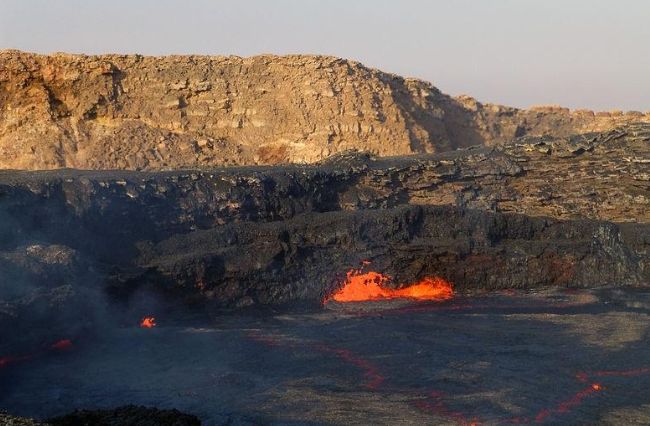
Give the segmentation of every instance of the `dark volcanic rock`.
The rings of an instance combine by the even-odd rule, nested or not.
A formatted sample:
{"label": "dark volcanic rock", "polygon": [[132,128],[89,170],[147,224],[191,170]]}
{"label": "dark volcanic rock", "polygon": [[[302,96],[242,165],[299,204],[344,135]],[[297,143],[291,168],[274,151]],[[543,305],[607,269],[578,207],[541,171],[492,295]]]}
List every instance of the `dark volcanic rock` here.
{"label": "dark volcanic rock", "polygon": [[10,415],[4,412],[0,411],[0,424],[4,426],[49,426],[45,424],[29,418],[19,417]]}
{"label": "dark volcanic rock", "polygon": [[177,410],[164,410],[139,406],[131,405],[107,410],[80,410],[63,416],[57,417],[47,420],[47,423],[53,426],[155,426],[200,426],[201,422],[197,417],[183,413]]}
{"label": "dark volcanic rock", "polygon": [[[12,250],[0,252],[0,336],[11,336],[11,339],[0,339],[0,356],[7,353],[24,355],[23,352],[46,347],[57,341],[74,335],[90,327],[101,311],[100,303],[102,291],[89,262],[75,250],[69,247],[56,244],[33,243],[25,246],[19,246]],[[10,343],[12,347],[5,347]]]}
{"label": "dark volcanic rock", "polygon": [[344,153],[319,164],[266,167],[246,167],[165,172],[90,172],[69,170],[42,172],[0,172],[0,257],[2,300],[11,305],[26,293],[16,294],[17,281],[47,288],[88,283],[95,288],[107,288],[126,296],[141,286],[174,292],[191,300],[209,300],[227,306],[308,301],[318,302],[340,282],[341,275],[364,259],[372,260],[373,268],[393,276],[397,285],[428,275],[439,275],[452,281],[459,290],[556,286],[645,285],[649,279],[650,125],[632,125],[609,132],[562,139],[546,137],[522,137],[501,148],[476,148],[442,154],[376,159],[364,154]]}
{"label": "dark volcanic rock", "polygon": [[[295,300],[320,301],[340,284],[347,271],[360,265],[363,260],[371,260],[371,268],[393,276],[395,284],[413,282],[425,276],[440,276],[453,282],[458,290],[485,290],[505,288],[531,288],[544,286],[587,287],[615,285],[638,286],[648,282],[648,259],[644,252],[646,245],[625,237],[624,227],[611,223],[584,220],[566,221],[437,206],[403,206],[395,209],[307,214],[280,222],[235,224],[173,237],[153,246],[143,247],[138,262],[143,272],[129,281],[156,287],[181,288],[224,304],[254,303],[269,304]],[[635,233],[650,236],[650,225],[636,225]]]}

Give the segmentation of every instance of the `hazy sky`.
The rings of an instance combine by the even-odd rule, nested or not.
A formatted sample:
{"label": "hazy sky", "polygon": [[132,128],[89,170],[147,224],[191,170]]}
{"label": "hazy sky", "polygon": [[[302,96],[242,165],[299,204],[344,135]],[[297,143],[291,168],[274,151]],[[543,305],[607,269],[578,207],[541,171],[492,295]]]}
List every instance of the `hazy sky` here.
{"label": "hazy sky", "polygon": [[0,48],[13,48],[44,53],[58,51],[85,53],[103,53],[108,52],[154,54],[187,53],[252,55],[262,53],[316,53],[351,58],[384,70],[431,81],[443,91],[452,94],[470,94],[482,101],[524,107],[534,104],[561,104],[572,108],[650,110],[650,1],[642,0],[324,0],[0,0]]}

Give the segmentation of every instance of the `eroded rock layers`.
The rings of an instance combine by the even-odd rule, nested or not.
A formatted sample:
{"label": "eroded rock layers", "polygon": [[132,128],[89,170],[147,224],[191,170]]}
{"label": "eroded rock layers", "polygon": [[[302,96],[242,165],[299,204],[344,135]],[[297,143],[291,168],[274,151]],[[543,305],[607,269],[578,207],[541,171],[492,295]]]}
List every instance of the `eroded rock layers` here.
{"label": "eroded rock layers", "polygon": [[[211,301],[223,306],[284,303],[297,300],[318,302],[338,285],[343,274],[365,259],[398,282],[409,282],[426,275],[438,275],[453,282],[458,290],[560,286],[643,285],[649,283],[650,204],[650,126],[634,125],[608,132],[565,139],[525,137],[499,148],[480,148],[408,157],[373,158],[363,154],[342,154],[320,164],[158,172],[94,172],[66,171],[0,173],[0,265],[3,288],[16,290],[2,314],[20,316],[20,301],[66,299],[97,283],[125,295],[142,286],[176,292],[193,300]],[[14,285],[19,282],[40,284],[35,287]]]}
{"label": "eroded rock layers", "polygon": [[572,111],[557,107],[541,107],[524,110],[481,103],[467,96],[451,98],[426,82],[405,78],[368,68],[357,62],[322,56],[258,56],[249,58],[188,56],[146,57],[135,55],[40,55],[8,50],[0,52],[0,168],[23,169],[51,169],[58,168],[155,170],[187,167],[314,162],[352,148],[383,156],[440,152],[479,144],[491,146],[524,135],[564,137],[584,132],[610,130],[618,125],[638,121],[650,121],[650,116],[639,112],[595,113],[591,111]]}

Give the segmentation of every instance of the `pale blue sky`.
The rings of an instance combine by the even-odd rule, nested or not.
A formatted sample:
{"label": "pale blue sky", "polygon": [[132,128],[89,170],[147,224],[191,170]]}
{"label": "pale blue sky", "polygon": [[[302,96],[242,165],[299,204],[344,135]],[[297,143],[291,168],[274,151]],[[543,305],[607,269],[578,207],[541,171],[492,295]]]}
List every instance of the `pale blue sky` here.
{"label": "pale blue sky", "polygon": [[596,109],[650,110],[650,1],[638,0],[326,0],[0,0],[0,48],[16,48],[34,52],[123,53],[162,54],[179,53],[252,55],[262,53],[318,53],[350,58],[387,71],[431,81],[442,90],[453,95],[468,93],[481,100],[523,107],[533,104],[558,104]]}

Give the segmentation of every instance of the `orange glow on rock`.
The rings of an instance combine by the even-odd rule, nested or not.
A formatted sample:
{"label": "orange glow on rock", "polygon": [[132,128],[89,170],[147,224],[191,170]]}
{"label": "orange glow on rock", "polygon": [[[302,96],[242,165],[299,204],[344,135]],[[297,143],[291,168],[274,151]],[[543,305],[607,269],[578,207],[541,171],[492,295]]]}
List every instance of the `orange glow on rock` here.
{"label": "orange glow on rock", "polygon": [[329,297],[326,301],[333,300],[339,302],[350,302],[373,301],[391,299],[405,298],[419,300],[435,300],[439,301],[451,299],[453,296],[453,290],[451,284],[444,280],[437,277],[431,278],[427,277],[418,282],[399,289],[386,288],[385,284],[390,281],[390,277],[376,272],[364,272],[354,270],[347,272],[347,277],[343,287]]}
{"label": "orange glow on rock", "polygon": [[140,326],[142,328],[152,328],[156,326],[155,317],[146,317],[141,321]]}

